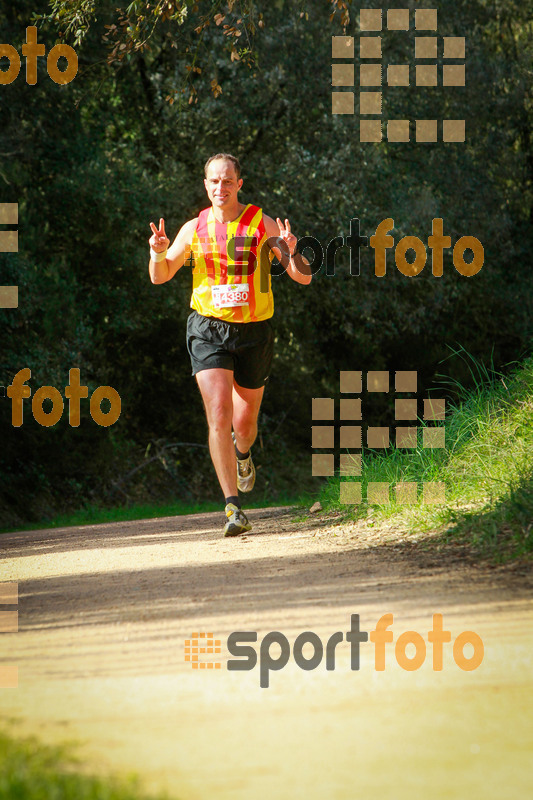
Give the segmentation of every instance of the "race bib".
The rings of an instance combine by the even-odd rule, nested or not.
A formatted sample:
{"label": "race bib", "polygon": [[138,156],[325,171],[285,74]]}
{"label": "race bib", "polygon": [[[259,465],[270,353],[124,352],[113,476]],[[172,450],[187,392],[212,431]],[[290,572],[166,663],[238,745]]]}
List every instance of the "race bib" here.
{"label": "race bib", "polygon": [[213,304],[214,308],[223,308],[243,306],[248,305],[249,293],[249,283],[241,284],[230,284],[211,286]]}

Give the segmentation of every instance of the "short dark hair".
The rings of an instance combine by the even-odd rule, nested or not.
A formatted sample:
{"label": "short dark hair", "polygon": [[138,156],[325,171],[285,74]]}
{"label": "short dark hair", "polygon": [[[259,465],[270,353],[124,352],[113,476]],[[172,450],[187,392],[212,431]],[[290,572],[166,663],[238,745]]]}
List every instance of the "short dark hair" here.
{"label": "short dark hair", "polygon": [[241,171],[241,167],[238,159],[234,156],[230,154],[226,153],[218,153],[210,157],[205,164],[204,169],[204,174],[207,178],[207,170],[210,163],[215,160],[225,160],[230,162],[233,164],[237,178],[240,179]]}

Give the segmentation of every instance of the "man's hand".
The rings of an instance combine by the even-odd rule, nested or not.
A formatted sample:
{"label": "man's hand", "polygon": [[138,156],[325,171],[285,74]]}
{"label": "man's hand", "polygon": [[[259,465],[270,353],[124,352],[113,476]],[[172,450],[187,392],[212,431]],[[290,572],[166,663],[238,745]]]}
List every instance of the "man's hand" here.
{"label": "man's hand", "polygon": [[291,229],[290,224],[288,219],[285,219],[285,227],[281,222],[280,218],[276,218],[279,230],[279,238],[283,240],[287,246],[288,252],[292,257],[296,248],[297,242],[297,237],[291,233]]}
{"label": "man's hand", "polygon": [[159,230],[152,221],[150,225],[153,235],[150,237],[149,244],[154,251],[158,253],[164,252],[169,246],[170,242],[165,232],[164,225],[164,220],[162,217],[159,222]]}
{"label": "man's hand", "polygon": [[267,243],[274,255],[280,262],[291,279],[298,283],[305,285],[309,284],[312,279],[311,268],[309,262],[300,252],[296,252],[298,241],[297,237],[291,232],[291,226],[287,218],[284,226],[279,217],[275,220],[264,213],[263,217],[268,238]]}

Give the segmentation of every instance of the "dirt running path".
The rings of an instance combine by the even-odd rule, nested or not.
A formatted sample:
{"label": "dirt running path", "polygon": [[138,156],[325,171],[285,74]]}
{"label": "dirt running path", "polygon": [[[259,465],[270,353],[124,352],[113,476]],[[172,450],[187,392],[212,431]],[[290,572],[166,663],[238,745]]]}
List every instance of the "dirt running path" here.
{"label": "dirt running path", "polygon": [[[442,552],[388,529],[375,530],[365,524],[342,526],[322,517],[295,524],[286,508],[250,511],[253,534],[231,540],[222,539],[220,513],[8,534],[0,537],[0,581],[19,581],[19,633],[1,635],[0,662],[19,665],[19,689],[0,689],[1,716],[20,719],[19,731],[36,733],[46,742],[76,739],[89,766],[99,771],[138,772],[148,790],[167,789],[173,798],[220,800],[318,798],[401,800],[414,797],[436,800],[515,800],[533,795],[533,613],[531,572],[523,567],[481,568],[455,547]],[[226,640],[232,631],[257,631],[259,643],[269,631],[281,631],[291,644],[301,631],[314,630],[325,644],[331,633],[350,630],[350,614],[359,614],[362,629],[370,632],[385,613],[393,613],[394,644],[386,644],[386,669],[374,670],[374,644],[362,643],[360,671],[350,670],[350,646],[345,640],[337,646],[336,671],[325,670],[325,660],[313,671],[302,671],[291,658],[284,670],[271,673],[269,689],[259,687],[259,670],[228,672]],[[418,630],[426,641],[434,613],[442,613],[453,640],[464,630],[475,630],[484,641],[484,662],[474,671],[462,671],[454,662],[451,644],[445,646],[443,671],[433,671],[430,644],[424,665],[414,672],[400,668],[395,659],[395,643],[402,631]],[[194,631],[212,632],[222,641],[222,668],[195,670],[184,659],[184,643]]]}

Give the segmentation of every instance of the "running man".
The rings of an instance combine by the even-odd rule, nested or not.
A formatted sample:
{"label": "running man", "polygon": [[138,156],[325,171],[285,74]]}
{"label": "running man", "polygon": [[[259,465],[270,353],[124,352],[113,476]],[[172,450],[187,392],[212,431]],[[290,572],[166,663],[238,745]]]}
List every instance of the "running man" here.
{"label": "running man", "polygon": [[306,285],[312,280],[309,262],[297,251],[297,237],[292,233],[289,221],[273,220],[256,205],[239,203],[238,194],[243,184],[239,161],[232,155],[220,153],[209,158],[205,165],[204,183],[211,206],[183,225],[171,246],[165,232],[164,219],[160,219],[159,228],[151,222],[149,274],[153,284],[168,282],[192,255],[194,261],[191,306],[193,310],[187,322],[187,347],[204,405],[209,429],[209,446],[212,460],[225,500],[225,536],[234,536],[251,530],[251,525],[241,507],[238,492],[251,492],[255,481],[255,470],[250,451],[257,435],[257,422],[265,384],[269,376],[273,353],[273,331],[270,322],[274,309],[270,270],[271,261],[275,255],[295,282]]}

